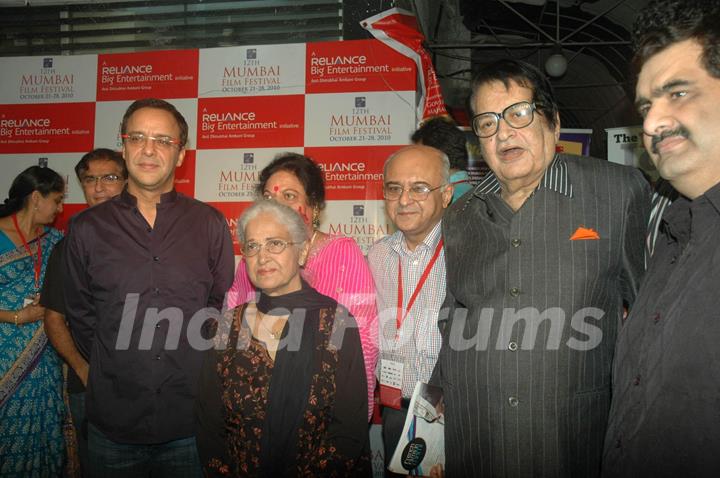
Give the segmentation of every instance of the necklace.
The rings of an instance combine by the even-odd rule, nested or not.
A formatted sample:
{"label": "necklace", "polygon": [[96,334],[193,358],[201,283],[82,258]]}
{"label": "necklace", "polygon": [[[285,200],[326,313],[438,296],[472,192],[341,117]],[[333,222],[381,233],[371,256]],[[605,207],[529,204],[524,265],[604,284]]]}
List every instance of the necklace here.
{"label": "necklace", "polygon": [[[272,326],[268,328],[265,324],[265,315],[259,312],[258,312],[256,316],[259,320],[259,324],[275,341],[280,339],[285,325],[286,319],[276,319]],[[276,327],[272,327],[279,323],[282,325],[278,328]],[[275,328],[276,330],[272,329]]]}

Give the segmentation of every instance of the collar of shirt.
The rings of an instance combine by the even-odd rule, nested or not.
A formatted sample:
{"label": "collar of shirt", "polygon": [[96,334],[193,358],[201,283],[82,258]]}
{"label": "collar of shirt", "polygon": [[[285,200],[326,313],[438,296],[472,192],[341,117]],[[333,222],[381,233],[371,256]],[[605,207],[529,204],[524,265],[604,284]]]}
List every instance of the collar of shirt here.
{"label": "collar of shirt", "polygon": [[[120,195],[120,201],[124,203],[133,207],[137,207],[137,199],[135,196],[128,192],[127,185],[123,190]],[[178,195],[177,191],[174,189],[166,193],[163,193],[160,197],[160,201],[159,205],[161,205],[176,202]]]}
{"label": "collar of shirt", "polygon": [[720,214],[720,182],[707,191],[704,195],[709,201],[713,206],[717,213]]}
{"label": "collar of shirt", "polygon": [[[717,216],[720,216],[720,182],[694,200],[681,196],[668,207],[661,219],[661,227],[668,236],[681,244],[684,244],[689,241],[693,229],[700,230],[705,227],[707,220],[717,220]],[[713,211],[709,215],[708,211]]]}
{"label": "collar of shirt", "polygon": [[[545,188],[571,198],[573,197],[573,187],[568,172],[568,167],[566,161],[560,154],[556,154],[554,158],[546,170],[541,181],[537,189]],[[491,194],[499,194],[501,190],[501,185],[497,177],[491,169],[479,184],[475,188],[473,195],[482,198],[486,195]]]}
{"label": "collar of shirt", "polygon": [[428,234],[425,238],[422,243],[418,245],[414,251],[411,251],[407,246],[403,235],[401,231],[397,231],[398,234],[392,236],[389,245],[397,254],[409,256],[415,254],[419,251],[428,249],[434,251],[434,249],[437,245],[442,235],[441,232],[441,225],[442,221],[439,221]]}

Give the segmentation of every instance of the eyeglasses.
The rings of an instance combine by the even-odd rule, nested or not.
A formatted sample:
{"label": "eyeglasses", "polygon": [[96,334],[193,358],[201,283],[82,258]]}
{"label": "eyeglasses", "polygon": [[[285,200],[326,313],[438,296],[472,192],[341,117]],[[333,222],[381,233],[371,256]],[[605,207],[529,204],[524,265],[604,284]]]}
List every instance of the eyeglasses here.
{"label": "eyeglasses", "polygon": [[172,138],[168,136],[152,136],[141,133],[132,133],[128,134],[121,134],[121,138],[127,142],[130,145],[138,147],[145,145],[147,140],[152,140],[155,146],[164,149],[168,149],[174,146],[180,146],[181,144],[180,140]]}
{"label": "eyeglasses", "polygon": [[446,185],[447,184],[442,184],[436,187],[432,188],[425,184],[415,184],[406,189],[398,184],[385,184],[383,191],[384,198],[391,201],[400,199],[404,191],[408,191],[408,195],[411,200],[420,201],[426,200],[431,192],[436,190]]}
{"label": "eyeglasses", "polygon": [[269,239],[264,242],[264,244],[252,241],[244,244],[242,248],[243,254],[247,257],[251,257],[257,255],[264,246],[267,252],[274,254],[279,254],[285,250],[288,245],[300,244],[301,243],[287,241],[280,239]]}
{"label": "eyeglasses", "polygon": [[86,175],[82,177],[81,182],[83,186],[95,186],[99,182],[105,185],[113,185],[123,180],[119,175],[113,174],[108,174],[99,176]]}
{"label": "eyeglasses", "polygon": [[526,127],[531,124],[534,118],[534,113],[541,104],[533,103],[522,101],[511,105],[504,109],[502,113],[486,112],[475,115],[472,119],[472,127],[474,132],[478,137],[483,138],[490,137],[497,133],[499,126],[499,121],[502,117],[507,123],[507,124],[516,129],[520,129]]}

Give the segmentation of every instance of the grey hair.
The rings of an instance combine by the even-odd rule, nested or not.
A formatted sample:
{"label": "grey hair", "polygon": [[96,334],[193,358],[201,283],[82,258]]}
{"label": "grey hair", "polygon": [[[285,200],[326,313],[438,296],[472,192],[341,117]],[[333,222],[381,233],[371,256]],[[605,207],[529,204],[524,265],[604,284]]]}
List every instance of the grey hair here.
{"label": "grey hair", "polygon": [[441,174],[443,183],[449,183],[450,175],[450,163],[448,155],[439,149],[425,145],[409,145],[411,146],[406,146],[391,154],[385,161],[383,171],[384,178],[390,163],[400,154],[406,151],[414,149],[429,149],[439,157],[441,164]]}
{"label": "grey hair", "polygon": [[246,240],[245,230],[249,222],[262,214],[267,214],[272,216],[282,225],[286,228],[290,236],[292,242],[296,243],[296,247],[299,249],[301,244],[309,239],[306,227],[300,215],[293,209],[274,200],[260,199],[253,203],[240,217],[238,221],[237,233],[240,244],[244,244]]}

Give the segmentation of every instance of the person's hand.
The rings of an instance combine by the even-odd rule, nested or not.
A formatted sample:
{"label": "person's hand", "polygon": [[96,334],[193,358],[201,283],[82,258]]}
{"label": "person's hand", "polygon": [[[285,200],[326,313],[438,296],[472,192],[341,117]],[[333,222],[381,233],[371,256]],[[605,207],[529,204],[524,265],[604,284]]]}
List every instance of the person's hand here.
{"label": "person's hand", "polygon": [[24,307],[17,312],[18,317],[17,321],[18,325],[35,322],[44,318],[45,308],[39,305],[35,302],[34,302]]}
{"label": "person's hand", "polygon": [[441,464],[436,464],[431,467],[429,475],[430,478],[444,478],[444,472],[443,468]]}
{"label": "person's hand", "polygon": [[82,366],[78,367],[75,371],[78,376],[82,382],[83,386],[87,387],[88,376],[89,370],[89,364],[85,361]]}
{"label": "person's hand", "polygon": [[[444,478],[444,472],[443,468],[441,464],[434,464],[430,469],[428,475],[424,475],[420,478]],[[413,475],[407,475],[409,477]]]}

